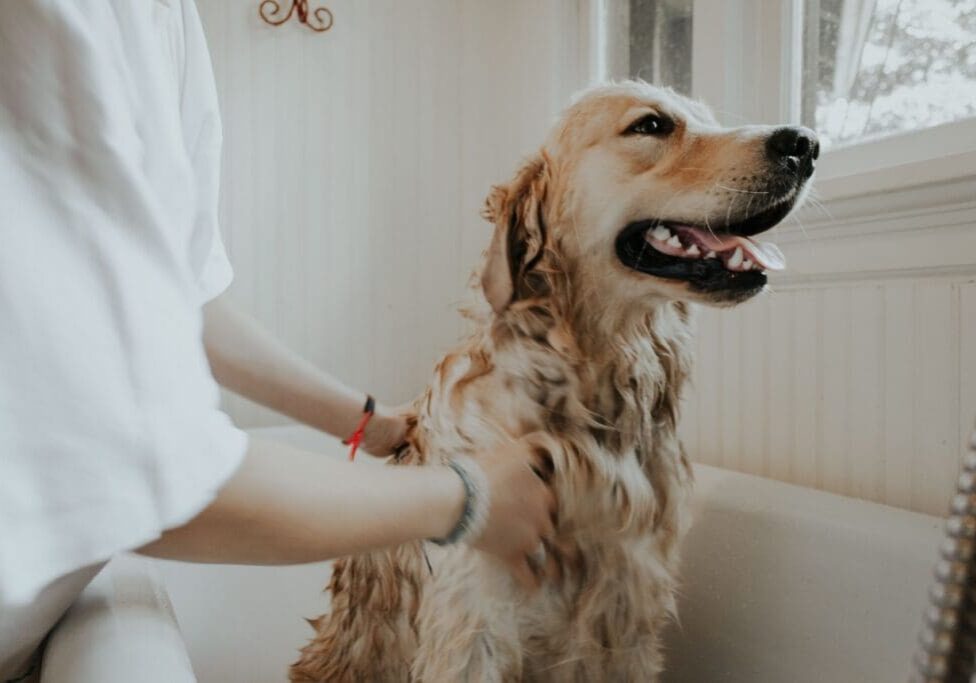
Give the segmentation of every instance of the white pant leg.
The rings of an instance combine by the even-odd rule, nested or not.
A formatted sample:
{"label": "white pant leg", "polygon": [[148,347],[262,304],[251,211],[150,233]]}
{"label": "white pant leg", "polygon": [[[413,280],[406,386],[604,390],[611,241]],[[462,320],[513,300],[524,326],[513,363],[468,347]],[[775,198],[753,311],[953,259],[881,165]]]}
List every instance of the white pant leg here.
{"label": "white pant leg", "polygon": [[29,605],[12,605],[0,603],[0,681],[5,681],[23,675],[33,662],[35,653],[43,640],[83,590],[105,564],[99,563],[78,570],[57,579],[46,586]]}
{"label": "white pant leg", "polygon": [[115,557],[94,581],[84,590],[52,633],[44,650],[39,683],[196,683],[189,656],[167,594],[152,559],[122,553]]}

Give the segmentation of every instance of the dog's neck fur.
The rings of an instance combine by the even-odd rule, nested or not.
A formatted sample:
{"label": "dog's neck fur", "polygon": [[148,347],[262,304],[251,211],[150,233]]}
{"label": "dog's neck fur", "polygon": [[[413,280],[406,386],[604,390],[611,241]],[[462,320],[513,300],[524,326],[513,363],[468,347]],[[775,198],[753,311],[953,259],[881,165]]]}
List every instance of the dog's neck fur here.
{"label": "dog's neck fur", "polygon": [[565,274],[544,259],[535,272],[538,282],[518,283],[513,300],[500,312],[483,305],[466,311],[477,327],[473,337],[439,363],[433,380],[417,403],[417,418],[407,437],[412,447],[403,458],[422,462],[460,452],[476,454],[481,448],[543,430],[563,443],[575,466],[569,470],[582,479],[569,489],[588,499],[570,506],[573,519],[562,522],[595,529],[594,544],[613,530],[641,535],[650,530],[669,530],[657,540],[666,545],[678,537],[680,503],[691,474],[676,432],[681,390],[690,368],[690,327],[687,305],[659,300],[642,309],[618,310],[618,318],[599,308],[600,302],[580,296]]}
{"label": "dog's neck fur", "polygon": [[[482,343],[475,343],[476,353],[484,352],[505,386],[525,396],[536,406],[537,421],[528,423],[526,432],[542,429],[557,437],[564,436],[570,446],[590,451],[577,453],[578,462],[598,463],[607,456],[618,462],[608,485],[616,491],[615,480],[627,491],[617,504],[593,512],[599,525],[609,522],[612,528],[643,531],[663,528],[678,530],[680,497],[671,495],[690,479],[690,471],[676,432],[681,390],[690,369],[689,347],[690,325],[687,305],[668,301],[641,312],[634,312],[611,325],[591,324],[602,312],[569,307],[549,294],[516,301],[483,328]],[[645,490],[619,473],[629,470],[628,461],[637,465],[654,493],[649,497],[643,494]],[[677,534],[665,533],[662,538],[677,539]]]}
{"label": "dog's neck fur", "polygon": [[[518,289],[522,297],[529,291],[532,295],[515,302],[506,310],[492,318],[489,326],[494,348],[503,351],[507,345],[516,344],[533,356],[532,367],[538,376],[530,379],[533,383],[552,384],[549,391],[539,391],[539,400],[552,414],[557,430],[561,413],[572,419],[572,406],[558,405],[560,398],[573,392],[558,392],[558,387],[569,379],[564,374],[574,374],[578,383],[575,394],[584,412],[590,416],[590,429],[601,445],[616,453],[637,451],[639,455],[664,436],[675,437],[681,391],[690,370],[690,359],[685,351],[690,333],[689,307],[683,302],[661,301],[644,310],[619,311],[614,315],[602,310],[593,310],[592,299],[572,296],[571,286],[553,287],[548,285],[549,275]],[[551,367],[549,379],[537,369]],[[565,292],[561,298],[554,291]],[[511,369],[518,374],[522,367]]]}

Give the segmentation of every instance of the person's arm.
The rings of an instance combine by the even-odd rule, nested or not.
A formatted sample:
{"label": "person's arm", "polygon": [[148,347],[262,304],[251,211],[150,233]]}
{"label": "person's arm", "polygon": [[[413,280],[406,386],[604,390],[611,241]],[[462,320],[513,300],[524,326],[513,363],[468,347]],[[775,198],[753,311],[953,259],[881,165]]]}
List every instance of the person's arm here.
{"label": "person's arm", "polygon": [[[348,387],[291,351],[249,317],[233,307],[223,295],[204,306],[204,343],[211,369],[217,382],[234,392],[310,426],[342,438],[350,436],[362,418],[366,395]],[[406,428],[405,419],[393,410],[377,404],[375,414],[368,424],[364,436],[363,449],[375,455],[387,455],[403,440]]]}
{"label": "person's arm", "polygon": [[[199,562],[279,565],[313,562],[368,551],[415,540],[446,537],[461,518],[465,491],[460,477],[447,466],[394,467],[368,462],[354,464],[253,438],[242,466],[221,490],[211,505],[184,526],[169,530],[137,552],[157,557]],[[554,498],[550,490],[531,467],[539,451],[519,440],[477,459],[487,482],[489,502],[485,529],[471,545],[503,559],[523,583],[536,584],[538,579],[528,558],[553,531]],[[536,464],[535,471],[545,470],[545,464]]]}

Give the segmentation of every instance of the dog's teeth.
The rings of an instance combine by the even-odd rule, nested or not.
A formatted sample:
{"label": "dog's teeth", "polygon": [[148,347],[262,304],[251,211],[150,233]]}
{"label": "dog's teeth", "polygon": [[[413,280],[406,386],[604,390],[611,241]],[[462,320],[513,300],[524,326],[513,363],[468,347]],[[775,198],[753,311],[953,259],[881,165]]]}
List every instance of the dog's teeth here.
{"label": "dog's teeth", "polygon": [[741,247],[737,247],[732,255],[728,261],[728,266],[737,270],[741,265],[743,261],[743,253]]}
{"label": "dog's teeth", "polygon": [[712,250],[711,250],[706,253],[705,258],[708,259],[715,258],[716,256],[716,252]]}
{"label": "dog's teeth", "polygon": [[666,241],[667,245],[680,248],[682,245],[677,235],[675,235]]}
{"label": "dog's teeth", "polygon": [[684,252],[689,256],[696,257],[700,255],[700,251],[696,245],[692,245]]}
{"label": "dog's teeth", "polygon": [[744,270],[748,270],[752,269],[753,265],[754,265],[752,261],[748,259],[745,259],[742,265],[742,269]]}
{"label": "dog's teeth", "polygon": [[652,231],[651,235],[655,240],[664,241],[668,240],[671,235],[670,230],[662,226],[658,226]]}

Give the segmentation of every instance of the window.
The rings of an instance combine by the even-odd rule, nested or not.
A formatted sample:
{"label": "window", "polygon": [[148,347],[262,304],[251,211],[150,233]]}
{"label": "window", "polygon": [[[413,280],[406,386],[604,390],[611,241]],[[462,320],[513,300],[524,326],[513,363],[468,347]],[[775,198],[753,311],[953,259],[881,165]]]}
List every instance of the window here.
{"label": "window", "polygon": [[592,72],[595,76],[639,77],[703,100],[729,125],[803,123],[818,131],[825,151],[818,172],[820,197],[827,200],[959,180],[976,168],[976,0],[586,0],[600,26],[602,64]]}
{"label": "window", "polygon": [[905,131],[913,131],[976,116],[976,0],[804,0],[802,122],[818,131],[825,147],[840,146]]}
{"label": "window", "polygon": [[629,75],[661,85],[669,86],[684,94],[690,94],[692,90],[692,22],[693,0],[629,0]]}

